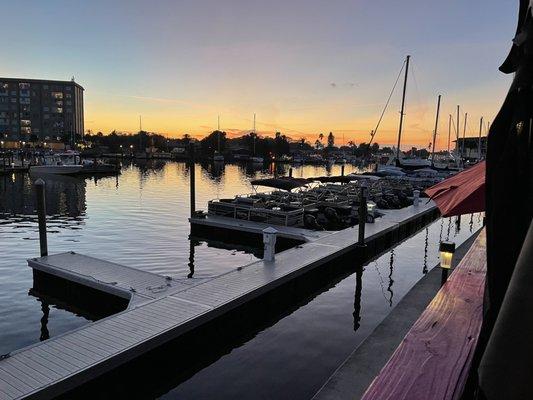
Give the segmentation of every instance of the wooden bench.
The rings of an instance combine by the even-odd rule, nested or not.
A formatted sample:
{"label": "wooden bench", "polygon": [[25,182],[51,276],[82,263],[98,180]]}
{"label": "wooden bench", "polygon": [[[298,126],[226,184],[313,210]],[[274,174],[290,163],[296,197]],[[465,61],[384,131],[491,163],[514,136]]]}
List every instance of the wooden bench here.
{"label": "wooden bench", "polygon": [[483,296],[486,271],[486,237],[484,229],[463,259],[455,269],[448,280],[415,323],[379,374],[368,388],[362,398],[366,400],[405,399],[459,399],[463,390],[468,376],[482,321]]}

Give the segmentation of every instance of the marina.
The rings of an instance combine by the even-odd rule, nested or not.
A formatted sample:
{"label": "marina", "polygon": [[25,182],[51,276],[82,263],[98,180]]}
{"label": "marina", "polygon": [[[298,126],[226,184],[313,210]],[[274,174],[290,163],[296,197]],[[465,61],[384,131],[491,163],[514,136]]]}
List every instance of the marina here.
{"label": "marina", "polygon": [[[305,254],[300,249],[296,248],[297,249],[288,250],[288,254],[285,256],[281,256],[286,252],[278,253],[276,256],[276,262],[291,264],[295,262],[289,256],[292,254],[293,258],[300,260],[298,264],[294,264],[297,266],[304,262],[307,263],[317,263],[319,264],[325,261],[329,258],[328,253],[332,256],[348,251],[349,252],[353,252],[357,241],[357,227],[346,229],[336,232],[317,231],[308,237],[293,237],[300,243],[306,242],[308,244],[302,244],[303,246],[312,245],[311,247],[317,251],[315,252],[310,252],[309,258],[302,259],[301,254]],[[386,210],[390,213],[376,219],[376,222],[367,224],[366,236],[370,237],[381,232],[393,232],[402,222],[404,223],[409,222],[412,217],[406,209],[400,210]],[[185,273],[176,276],[175,273],[172,273],[172,282],[185,282],[196,287],[196,285],[205,281],[207,282],[217,277],[215,276],[211,278],[207,277],[202,277],[202,266],[199,270],[197,265],[196,267],[195,276],[198,278],[187,279]],[[425,204],[427,200],[421,201],[419,206],[421,211],[430,212],[426,218],[425,222],[419,221],[418,226],[422,227],[434,218],[434,216],[429,215],[434,212],[434,207],[430,204]],[[204,192],[204,184],[202,183],[198,188],[199,200],[204,201],[206,205],[210,191]],[[90,279],[94,282],[99,281],[115,282],[118,280],[114,277],[105,276],[96,276],[94,280]],[[243,264],[244,269],[255,265],[255,268],[264,269],[263,261],[259,261]],[[167,163],[164,168],[165,175],[169,174],[171,170],[174,166],[179,166],[179,164]],[[66,242],[65,244],[59,246],[59,250],[61,248],[70,250],[74,249],[79,245],[75,244],[74,246],[70,245]],[[416,232],[416,223],[412,227],[403,231],[402,235],[408,235],[408,232],[415,230]],[[374,251],[383,251],[394,242],[392,242],[388,245],[381,244],[381,250],[379,250],[380,245]],[[161,282],[168,282],[161,277],[167,275],[161,275],[157,284],[154,284],[155,287],[161,286]],[[131,174],[126,168],[124,177],[127,183]],[[227,271],[231,273],[237,273],[235,265],[232,261],[233,266]],[[181,185],[188,186],[188,177],[185,175]],[[229,170],[225,172],[235,171],[233,166],[228,166]],[[327,251],[325,260],[322,252],[325,248]],[[160,267],[154,264],[155,270],[161,271]],[[116,291],[119,285],[113,285],[112,288]],[[54,246],[53,233],[52,236],[52,242],[49,246]],[[345,246],[341,243],[351,243],[351,245]],[[122,287],[128,287],[128,284],[124,283]],[[308,171],[313,173],[316,169],[313,169]],[[283,261],[283,257],[289,257],[285,261]],[[243,193],[243,188],[237,190]],[[323,238],[323,242],[317,241],[321,238]],[[395,240],[399,240],[401,236],[398,236]],[[196,257],[198,257],[198,250],[196,250]],[[132,294],[126,290],[123,294],[127,293]],[[285,229],[298,229],[288,227]],[[189,267],[186,273],[190,273]],[[86,251],[91,251],[88,247]],[[85,285],[87,286],[87,281],[85,281]],[[114,297],[117,297],[115,291]],[[120,311],[123,313],[129,311]],[[201,172],[198,176],[202,176]],[[257,227],[253,228],[257,231]],[[156,272],[156,276],[160,275]],[[69,279],[73,279],[71,275]],[[309,252],[305,251],[306,255]],[[114,178],[107,178],[108,180]],[[58,242],[54,245],[57,246]],[[34,286],[35,282],[31,285]],[[209,306],[211,304],[205,304]],[[41,343],[46,343],[46,341]]]}
{"label": "marina", "polygon": [[532,399],[533,264],[533,0],[520,0],[518,9],[497,2],[382,4],[370,1],[251,2],[220,5],[216,2],[140,2],[75,2],[69,5],[10,2],[5,7],[7,33],[17,32],[17,39],[5,41],[5,67],[0,80],[0,373],[0,400],[91,400],[95,399],[188,400],[495,400]]}
{"label": "marina", "polygon": [[[259,261],[241,268],[235,271],[193,286],[177,283],[163,277],[134,276],[139,273],[111,264],[71,253],[55,255],[30,260],[29,265],[35,270],[69,281],[99,289],[113,293],[135,292],[134,299],[130,299],[128,310],[94,323],[88,326],[5,356],[0,364],[0,380],[12,399],[34,395],[49,397],[60,394],[123,363],[196,327],[268,292],[344,253],[355,249],[357,243],[355,229],[336,233],[278,254],[273,262]],[[372,256],[377,249],[385,249],[397,241],[411,234],[436,216],[435,206],[431,203],[419,207],[411,206],[398,215],[391,214],[368,229],[365,236],[365,242],[369,248],[360,257]],[[154,297],[154,293],[166,293],[160,297]],[[34,377],[36,373],[42,379],[37,382]],[[79,346],[77,351],[67,345]],[[44,362],[49,368],[44,370]]]}

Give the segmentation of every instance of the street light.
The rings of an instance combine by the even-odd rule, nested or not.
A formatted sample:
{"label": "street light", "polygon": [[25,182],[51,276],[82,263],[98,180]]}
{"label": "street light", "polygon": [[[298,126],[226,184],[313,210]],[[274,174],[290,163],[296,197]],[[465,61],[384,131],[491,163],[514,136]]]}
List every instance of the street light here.
{"label": "street light", "polygon": [[442,272],[441,284],[443,285],[447,280],[448,275],[448,271],[450,270],[452,265],[453,255],[455,251],[455,243],[451,242],[441,242],[439,247],[440,257],[440,265]]}

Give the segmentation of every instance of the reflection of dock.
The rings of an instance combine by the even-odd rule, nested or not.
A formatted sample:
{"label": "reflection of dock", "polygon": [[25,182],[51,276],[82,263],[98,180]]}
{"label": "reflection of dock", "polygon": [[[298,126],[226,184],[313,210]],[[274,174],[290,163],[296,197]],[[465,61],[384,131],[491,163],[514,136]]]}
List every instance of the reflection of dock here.
{"label": "reflection of dock", "polygon": [[[291,287],[300,278],[342,255],[352,252],[359,260],[373,256],[409,236],[438,216],[434,204],[430,203],[392,212],[366,227],[366,248],[357,247],[358,228],[354,227],[308,239],[306,243],[277,254],[273,262],[260,260],[217,277],[204,280],[176,280],[100,260],[71,253],[33,259],[28,262],[37,275],[51,276],[64,280],[66,285],[82,285],[127,299],[134,298],[126,310],[67,333],[17,351],[0,361],[0,389],[7,398],[12,399],[32,396],[47,398],[63,393],[186,333],[245,305],[250,306],[256,300],[283,288]],[[336,264],[329,264],[328,268],[335,268]]]}

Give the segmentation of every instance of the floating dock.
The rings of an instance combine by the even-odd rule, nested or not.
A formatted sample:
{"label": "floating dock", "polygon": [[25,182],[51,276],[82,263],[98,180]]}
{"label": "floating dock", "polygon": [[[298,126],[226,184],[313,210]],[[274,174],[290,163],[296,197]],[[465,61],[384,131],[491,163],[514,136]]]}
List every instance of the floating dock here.
{"label": "floating dock", "polygon": [[422,201],[418,206],[412,206],[399,210],[390,210],[373,224],[366,224],[365,234],[366,248],[357,247],[358,227],[353,227],[335,232],[304,237],[305,243],[277,254],[274,262],[260,260],[213,278],[202,280],[174,279],[74,253],[65,253],[28,260],[35,274],[40,274],[119,297],[129,302],[125,310],[77,329],[5,355],[0,361],[0,398],[7,399],[33,398],[46,399],[62,394],[158,347],[178,337],[299,278],[336,258],[351,252],[356,256],[358,251],[368,256],[376,255],[404,239],[436,218],[439,214],[434,203]]}

